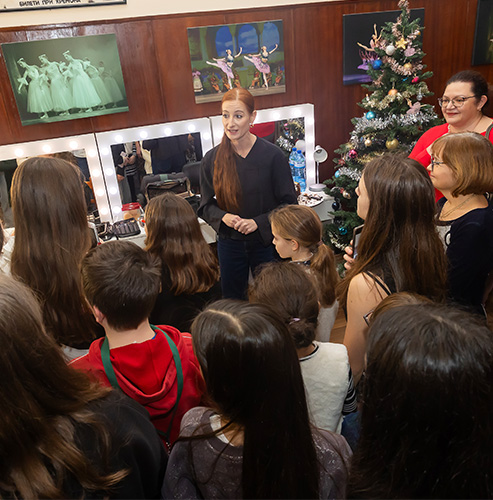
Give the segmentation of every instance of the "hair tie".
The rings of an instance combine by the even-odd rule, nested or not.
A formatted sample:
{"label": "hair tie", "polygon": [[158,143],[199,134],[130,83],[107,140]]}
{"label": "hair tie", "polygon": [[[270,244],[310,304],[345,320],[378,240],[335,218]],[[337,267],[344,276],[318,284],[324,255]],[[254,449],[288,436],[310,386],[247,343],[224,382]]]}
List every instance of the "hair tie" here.
{"label": "hair tie", "polygon": [[295,317],[291,319],[289,323],[289,325],[293,324],[293,323],[301,321],[300,320],[300,318],[297,318]]}

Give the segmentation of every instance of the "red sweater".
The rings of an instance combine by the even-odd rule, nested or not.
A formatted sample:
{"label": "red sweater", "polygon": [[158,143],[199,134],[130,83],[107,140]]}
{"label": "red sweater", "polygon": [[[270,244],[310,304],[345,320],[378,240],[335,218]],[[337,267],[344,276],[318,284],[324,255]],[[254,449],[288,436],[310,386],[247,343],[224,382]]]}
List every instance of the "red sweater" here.
{"label": "red sweater", "polygon": [[[110,359],[120,387],[123,392],[146,408],[156,429],[166,432],[170,423],[172,411],[177,395],[177,373],[171,350],[163,333],[157,331],[154,338],[141,343],[134,343],[119,347],[110,350]],[[158,326],[161,330],[165,331],[177,346],[182,365],[184,381],[183,390],[173,422],[170,435],[170,444],[178,438],[182,416],[190,409],[199,405],[205,387],[198,363],[192,349],[191,334],[183,333],[171,326]],[[101,357],[101,347],[104,339],[100,338],[92,343],[88,354],[73,360],[70,364],[75,368],[89,373],[105,385],[111,386],[105,373]]]}

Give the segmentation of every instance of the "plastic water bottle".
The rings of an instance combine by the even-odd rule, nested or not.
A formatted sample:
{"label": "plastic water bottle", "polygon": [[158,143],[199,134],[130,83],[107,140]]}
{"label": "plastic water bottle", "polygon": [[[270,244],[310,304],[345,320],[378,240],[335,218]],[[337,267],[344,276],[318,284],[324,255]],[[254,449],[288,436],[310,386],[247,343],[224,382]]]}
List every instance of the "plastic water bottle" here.
{"label": "plastic water bottle", "polygon": [[301,150],[296,150],[296,155],[294,159],[294,163],[293,167],[294,173],[293,177],[294,181],[300,185],[301,192],[306,192],[306,161],[304,156]]}
{"label": "plastic water bottle", "polygon": [[297,148],[293,148],[289,156],[289,158],[288,160],[291,171],[293,178],[294,179],[295,172],[294,171],[294,167],[295,157],[297,152]]}

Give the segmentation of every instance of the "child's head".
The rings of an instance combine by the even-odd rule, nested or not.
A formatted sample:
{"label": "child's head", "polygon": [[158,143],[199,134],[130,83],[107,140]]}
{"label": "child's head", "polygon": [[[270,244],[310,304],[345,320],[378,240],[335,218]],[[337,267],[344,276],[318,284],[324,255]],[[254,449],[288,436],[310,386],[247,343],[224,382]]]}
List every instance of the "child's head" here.
{"label": "child's head", "polygon": [[299,370],[299,364],[293,341],[283,321],[269,308],[264,305],[225,300],[221,300],[212,304],[197,316],[192,326],[192,334],[194,350],[201,367],[210,395],[222,415],[228,419],[245,426],[253,424],[258,415],[271,408],[273,413],[265,416],[271,421],[264,424],[270,426],[278,414],[290,410],[294,395],[304,391]]}
{"label": "child's head", "polygon": [[296,348],[308,347],[315,338],[315,333],[319,311],[319,305],[317,292],[313,278],[305,267],[290,263],[271,263],[262,267],[249,287],[249,302],[263,304],[270,306],[287,327],[295,342]]}
{"label": "child's head", "polygon": [[134,243],[121,241],[116,241],[103,244],[89,251],[82,263],[82,276],[85,295],[90,305],[100,311],[110,327],[120,331],[135,329],[143,322],[147,320],[152,310],[161,286],[161,271],[159,258],[148,253]]}
{"label": "child's head", "polygon": [[276,313],[265,305],[223,300],[211,305],[197,316],[192,326],[193,346],[207,385],[208,390],[223,423],[230,422],[243,431],[243,460],[241,481],[244,498],[319,498],[318,487],[319,476],[317,456],[314,447],[300,365],[293,341],[283,322]]}
{"label": "child's head", "polygon": [[324,307],[332,306],[335,300],[335,289],[338,279],[333,251],[322,242],[322,224],[319,217],[313,209],[305,206],[295,205],[286,205],[270,213],[270,219],[276,250],[282,258],[306,258],[306,251],[311,252],[310,269],[314,272],[320,304]]}
{"label": "child's head", "polygon": [[491,492],[492,448],[493,442],[491,430],[493,422],[491,407],[493,395],[493,336],[483,321],[459,310],[431,303],[422,303],[391,308],[381,313],[372,323],[368,332],[367,367],[362,395],[363,399],[360,440],[354,456],[349,484],[348,498],[356,498],[363,494],[367,498],[448,498],[455,497],[483,498]]}
{"label": "child's head", "polygon": [[322,238],[322,225],[320,219],[313,209],[305,206],[295,205],[286,205],[274,211],[270,215],[270,220],[276,248],[281,258],[293,258],[300,249],[307,249],[314,254]]}

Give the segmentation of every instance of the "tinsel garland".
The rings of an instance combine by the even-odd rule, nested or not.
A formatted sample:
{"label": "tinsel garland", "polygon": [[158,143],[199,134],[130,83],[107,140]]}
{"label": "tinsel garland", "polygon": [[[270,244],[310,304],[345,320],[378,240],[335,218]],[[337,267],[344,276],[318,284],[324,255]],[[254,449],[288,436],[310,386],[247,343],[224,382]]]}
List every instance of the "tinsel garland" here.
{"label": "tinsel garland", "polygon": [[337,170],[339,174],[339,176],[345,176],[355,181],[359,181],[361,177],[361,172],[358,171],[354,169],[347,167],[342,167]]}
{"label": "tinsel garland", "polygon": [[[403,100],[407,100],[415,95],[427,95],[429,91],[426,83],[421,83],[412,88],[412,90],[406,90],[393,95],[387,95],[380,100],[377,95],[373,94],[372,93],[372,97],[367,96],[362,100],[362,104],[364,109],[373,110],[383,110],[387,108],[391,104],[397,100],[400,104]],[[375,95],[376,99],[372,99]]]}
{"label": "tinsel garland", "polygon": [[434,111],[428,112],[419,111],[418,113],[412,114],[397,115],[393,114],[385,118],[375,118],[370,120],[364,117],[359,118],[355,118],[355,126],[351,136],[351,141],[361,133],[365,132],[369,128],[377,130],[384,130],[391,126],[408,126],[418,124],[426,123],[437,118],[437,116]]}
{"label": "tinsel garland", "polygon": [[280,136],[276,141],[278,146],[285,150],[289,150],[290,151],[293,147],[293,143],[284,137]]}
{"label": "tinsel garland", "polygon": [[386,64],[387,64],[391,67],[392,71],[403,76],[410,76],[424,69],[424,65],[420,63],[415,64],[411,63],[406,63],[411,65],[411,69],[406,69],[403,65],[399,64],[395,59],[388,56],[384,56],[382,60]]}

